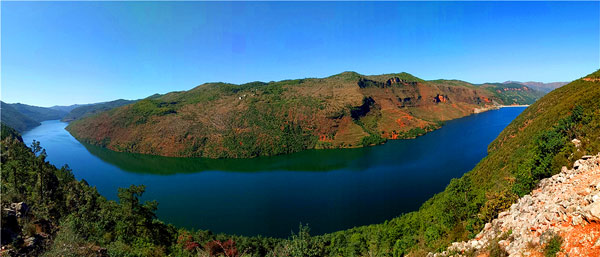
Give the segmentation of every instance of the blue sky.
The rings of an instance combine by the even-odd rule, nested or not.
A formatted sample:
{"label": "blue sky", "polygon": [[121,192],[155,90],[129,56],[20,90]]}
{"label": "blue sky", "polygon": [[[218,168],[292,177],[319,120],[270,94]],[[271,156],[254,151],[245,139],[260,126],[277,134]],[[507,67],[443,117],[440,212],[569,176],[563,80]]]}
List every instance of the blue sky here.
{"label": "blue sky", "polygon": [[408,72],[424,79],[459,79],[475,83],[515,80],[552,82],[574,80],[600,68],[600,2],[594,2],[348,2],[207,2],[2,2],[1,6],[1,97],[3,101],[45,106],[106,101],[122,98],[136,99],[159,93],[189,89],[201,83],[219,81],[237,83],[328,76],[350,70],[365,74]]}

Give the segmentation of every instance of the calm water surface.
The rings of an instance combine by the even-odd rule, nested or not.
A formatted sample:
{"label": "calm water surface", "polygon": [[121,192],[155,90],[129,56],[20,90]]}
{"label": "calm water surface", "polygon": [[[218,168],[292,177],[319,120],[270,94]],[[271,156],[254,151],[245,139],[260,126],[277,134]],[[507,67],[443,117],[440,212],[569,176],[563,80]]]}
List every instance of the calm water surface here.
{"label": "calm water surface", "polygon": [[196,158],[171,158],[114,152],[101,148],[80,143],[65,130],[67,123],[56,121],[45,121],[39,126],[23,134],[23,138],[28,145],[35,139],[47,150],[49,161],[58,166],[68,164],[78,179],[84,179],[108,199],[117,199],[117,188],[142,183],[148,187],[143,199],[159,201],[158,218],[178,226],[235,234],[286,237],[302,223],[308,223],[313,234],[320,234],[367,224],[378,223],[416,209],[436,192],[442,191],[452,178],[459,177],[474,167],[486,154],[487,147],[506,125],[523,111],[524,106],[490,111],[447,122],[444,127],[413,140],[395,140],[379,146],[357,149],[311,150],[289,155],[250,159],[216,160]]}

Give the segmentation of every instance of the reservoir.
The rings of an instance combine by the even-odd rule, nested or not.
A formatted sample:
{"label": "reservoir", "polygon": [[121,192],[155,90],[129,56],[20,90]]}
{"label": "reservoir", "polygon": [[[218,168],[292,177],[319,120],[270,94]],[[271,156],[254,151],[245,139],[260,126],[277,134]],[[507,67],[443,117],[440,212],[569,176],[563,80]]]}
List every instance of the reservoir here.
{"label": "reservoir", "polygon": [[42,125],[23,133],[23,139],[28,146],[35,139],[46,149],[49,161],[58,167],[68,163],[77,179],[84,179],[108,199],[117,200],[117,188],[143,184],[147,186],[143,200],[156,200],[159,204],[157,214],[161,220],[179,227],[208,230],[218,233],[287,237],[297,230],[300,223],[310,225],[312,235],[321,234],[368,224],[381,223],[404,213],[416,210],[430,197],[444,189],[451,179],[459,177],[473,168],[487,153],[487,147],[509,123],[523,111],[524,106],[489,111],[446,122],[442,128],[412,140],[392,140],[383,145],[353,149],[311,150],[288,155],[243,159],[174,158],[115,152],[98,147],[80,143],[65,130],[67,123],[56,121],[44,121]]}

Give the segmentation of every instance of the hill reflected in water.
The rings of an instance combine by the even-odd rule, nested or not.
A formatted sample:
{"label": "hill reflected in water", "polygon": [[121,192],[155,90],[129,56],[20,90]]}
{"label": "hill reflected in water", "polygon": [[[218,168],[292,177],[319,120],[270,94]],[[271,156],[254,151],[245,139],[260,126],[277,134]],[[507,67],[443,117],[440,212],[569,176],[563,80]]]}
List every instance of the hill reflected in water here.
{"label": "hill reflected in water", "polygon": [[223,159],[167,157],[151,155],[119,152],[114,151],[101,147],[81,142],[81,144],[93,155],[108,163],[116,166],[123,170],[130,172],[160,175],[171,175],[181,173],[192,173],[206,171],[251,172],[286,171],[298,171],[321,172],[343,169],[360,170],[360,165],[356,165],[358,160],[364,157],[365,153],[374,150],[369,148],[343,149],[309,150],[293,154],[245,159]]}

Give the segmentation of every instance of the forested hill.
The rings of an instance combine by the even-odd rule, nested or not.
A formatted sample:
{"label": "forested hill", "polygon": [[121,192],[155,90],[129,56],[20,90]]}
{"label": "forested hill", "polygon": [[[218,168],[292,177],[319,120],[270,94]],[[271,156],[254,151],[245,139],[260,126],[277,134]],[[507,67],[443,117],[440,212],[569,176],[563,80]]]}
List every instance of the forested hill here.
{"label": "forested hill", "polygon": [[18,111],[12,106],[3,102],[0,102],[1,123],[17,130],[18,131],[24,131],[40,125],[40,122],[26,116]]}
{"label": "forested hill", "polygon": [[138,102],[73,122],[66,129],[79,140],[118,151],[170,156],[222,158],[241,158],[290,153],[307,149],[360,147],[382,143],[390,139],[412,138],[437,128],[444,121],[461,117],[501,105],[530,104],[543,94],[520,84],[518,88],[493,85],[474,85],[463,81],[447,80],[426,81],[405,73],[365,76],[350,71],[328,77],[290,80],[269,83],[255,82],[239,85],[220,83],[207,83],[190,90],[149,97]]}
{"label": "forested hill", "polygon": [[137,100],[126,100],[120,99],[114,101],[80,105],[60,106],[53,106],[48,108],[29,105],[18,103],[13,104],[1,103],[2,112],[1,115],[2,123],[21,132],[28,130],[40,125],[40,122],[47,120],[60,120],[69,122],[75,120],[85,117],[91,116],[98,113],[135,102]]}
{"label": "forested hill", "polygon": [[28,130],[39,125],[41,121],[57,119],[60,119],[65,116],[67,112],[50,108],[34,106],[19,103],[11,104],[1,102],[1,119],[2,123],[19,131],[23,131]]}
{"label": "forested hill", "polygon": [[61,119],[62,121],[69,122],[97,114],[111,109],[129,104],[136,102],[138,100],[129,100],[120,99],[112,101],[90,104],[79,106],[73,109],[66,115]]}
{"label": "forested hill", "polygon": [[10,104],[11,106],[22,114],[38,122],[49,120],[53,120],[60,119],[67,114],[67,112],[50,108],[29,105],[18,103]]}

